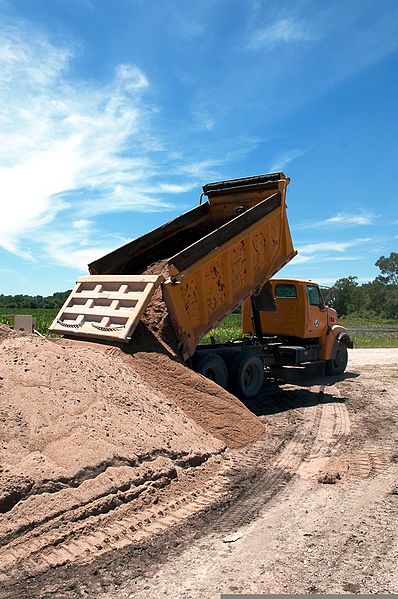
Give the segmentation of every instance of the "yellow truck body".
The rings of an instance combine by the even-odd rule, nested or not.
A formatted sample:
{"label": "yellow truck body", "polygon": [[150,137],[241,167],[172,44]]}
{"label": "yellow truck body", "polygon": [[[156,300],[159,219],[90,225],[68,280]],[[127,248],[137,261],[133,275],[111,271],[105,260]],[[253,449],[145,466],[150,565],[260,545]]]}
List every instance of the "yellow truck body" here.
{"label": "yellow truck body", "polygon": [[[313,360],[326,361],[333,368],[331,361],[335,360],[339,342],[348,347],[353,347],[347,331],[338,321],[337,313],[333,308],[325,303],[322,292],[317,283],[311,280],[305,280],[285,278],[285,279],[276,278],[268,281],[274,304],[270,310],[259,310],[261,336],[268,337],[274,336],[291,344],[300,342],[305,351],[309,352],[311,347]],[[242,329],[244,334],[249,335],[255,334],[255,324],[253,316],[253,306],[250,300],[246,300],[242,307]]]}
{"label": "yellow truck body", "polygon": [[192,210],[89,265],[91,275],[138,275],[145,272],[151,264],[166,260],[164,275],[167,279],[160,284],[180,345],[181,354],[185,360],[192,356],[201,338],[245,299],[261,288],[265,281],[278,272],[296,253],[293,247],[286,212],[286,190],[289,180],[282,172],[234,180],[205,185],[203,189],[208,200]]}
{"label": "yellow truck body", "polygon": [[[338,325],[336,312],[326,305],[313,306],[309,298],[309,281],[296,282],[296,298],[279,298],[271,278],[296,255],[292,242],[286,211],[286,190],[290,180],[283,172],[274,173],[207,184],[203,188],[203,195],[208,199],[197,207],[119,248],[89,265],[90,276],[80,278],[50,329],[65,336],[120,343],[134,343],[134,330],[159,290],[177,338],[179,353],[193,368],[244,398],[255,397],[263,384],[264,370],[286,365],[325,364],[333,375],[342,372],[347,364],[347,347],[352,346],[346,331]],[[243,302],[243,329],[248,337],[221,344],[199,345],[201,338]]]}

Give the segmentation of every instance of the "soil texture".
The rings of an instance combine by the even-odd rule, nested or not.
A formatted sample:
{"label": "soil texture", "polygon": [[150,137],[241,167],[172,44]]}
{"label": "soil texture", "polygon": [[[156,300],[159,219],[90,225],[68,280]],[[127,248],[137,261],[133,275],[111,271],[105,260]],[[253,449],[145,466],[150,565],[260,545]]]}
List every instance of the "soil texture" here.
{"label": "soil texture", "polygon": [[[0,379],[2,422],[1,442],[3,514],[0,518],[0,597],[48,597],[114,599],[172,597],[179,599],[218,599],[222,593],[397,593],[398,518],[398,350],[388,350],[389,364],[383,362],[383,352],[370,350],[366,356],[352,349],[347,373],[337,378],[321,377],[288,384],[273,380],[250,406],[251,414],[238,402],[222,408],[229,396],[204,378],[179,370],[186,367],[158,352],[123,355],[115,348],[93,349],[89,344],[74,348],[28,337],[2,337]],[[91,367],[90,377],[70,377],[73,368]],[[241,430],[254,429],[259,421],[263,434],[256,430],[251,443]],[[200,395],[218,398],[208,410]],[[230,413],[235,422],[230,429],[223,422]],[[115,422],[116,431],[105,428]],[[75,403],[62,401],[75,396]],[[232,438],[242,441],[233,447]],[[235,429],[240,418],[244,426]]]}
{"label": "soil texture", "polygon": [[[225,393],[224,400],[232,406],[231,412],[224,411],[223,427],[219,423],[217,386],[160,353],[148,353],[135,360],[115,347],[63,340],[56,342],[26,334],[17,334],[2,327],[0,344],[0,582],[17,579],[22,571],[38,575],[52,566],[91,558],[117,543],[124,526],[135,532],[145,522],[157,518],[156,512],[144,515],[147,505],[158,504],[158,494],[166,487],[171,487],[161,497],[198,493],[203,485],[203,476],[210,477],[224,468],[226,442],[234,446],[250,442],[261,434],[263,426],[249,410],[235,398]],[[203,394],[202,404],[184,412],[178,394],[167,379],[174,374],[184,378],[185,385],[196,389],[196,402]],[[200,410],[207,398],[209,413],[216,404],[214,419],[203,419]],[[167,515],[167,506],[162,504],[157,510]],[[253,425],[246,429],[247,421]],[[151,369],[151,377],[145,375]]]}

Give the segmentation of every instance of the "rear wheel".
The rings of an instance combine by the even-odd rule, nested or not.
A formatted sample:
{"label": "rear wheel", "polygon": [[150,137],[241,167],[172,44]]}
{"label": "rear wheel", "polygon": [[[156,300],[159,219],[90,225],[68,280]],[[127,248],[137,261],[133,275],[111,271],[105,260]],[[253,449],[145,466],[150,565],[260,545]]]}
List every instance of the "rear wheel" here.
{"label": "rear wheel", "polygon": [[335,358],[327,361],[326,366],[326,370],[327,374],[332,375],[336,375],[341,374],[345,371],[348,361],[348,351],[346,345],[340,342],[339,341]]}
{"label": "rear wheel", "polygon": [[242,352],[237,352],[229,362],[228,367],[232,390],[243,399],[250,399],[255,397],[260,391],[264,382],[264,367],[262,359],[258,355]]}
{"label": "rear wheel", "polygon": [[223,359],[218,354],[211,352],[203,352],[196,355],[193,360],[193,366],[194,370],[209,379],[213,381],[223,388],[227,388],[228,384],[228,369]]}

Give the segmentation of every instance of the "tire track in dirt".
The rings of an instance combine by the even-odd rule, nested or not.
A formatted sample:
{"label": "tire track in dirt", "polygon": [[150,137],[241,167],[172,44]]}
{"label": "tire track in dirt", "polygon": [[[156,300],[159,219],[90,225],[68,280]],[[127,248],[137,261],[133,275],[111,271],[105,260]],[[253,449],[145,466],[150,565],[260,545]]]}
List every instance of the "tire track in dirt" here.
{"label": "tire track in dirt", "polygon": [[[332,401],[330,397],[325,397],[324,385],[308,388],[308,396],[313,398],[313,402],[303,407],[297,407],[297,396],[293,392],[291,396],[287,395],[282,402],[284,412],[295,413],[298,417],[291,435],[286,434],[282,437],[278,448],[269,448],[269,437],[266,436],[246,450],[234,452],[232,484],[236,484],[235,494],[215,522],[210,522],[207,527],[207,535],[200,540],[197,550],[189,550],[176,560],[170,559],[163,567],[157,580],[145,578],[134,584],[135,596],[140,599],[144,597],[149,583],[152,596],[164,595],[162,581],[165,571],[170,581],[179,581],[190,588],[207,597],[209,579],[214,582],[217,578],[217,572],[221,567],[224,573],[228,571],[232,564],[228,560],[228,552],[220,550],[220,539],[230,533],[240,530],[276,503],[275,499],[282,493],[285,501],[294,480],[300,485],[300,479],[297,475],[304,460],[309,460],[312,455],[324,454],[328,455],[337,444],[342,442],[349,433],[350,422],[347,410],[343,403]],[[169,594],[181,597],[178,583],[173,582]],[[207,568],[203,568],[203,552],[206,552]],[[275,431],[274,422],[271,430],[279,436],[281,431]],[[251,474],[256,474],[255,479],[250,480]],[[219,558],[226,559],[222,564]],[[232,494],[235,487],[231,487]]]}
{"label": "tire track in dirt", "polygon": [[[279,452],[271,456],[267,446],[268,442],[265,437],[253,445],[245,455],[237,454],[235,458],[243,470],[250,468],[256,469],[255,478],[240,495],[239,501],[234,501],[233,510],[228,510],[219,519],[214,529],[218,533],[225,534],[247,524],[264,510],[268,501],[284,488],[287,483],[298,473],[303,460],[310,459],[314,453],[323,453],[327,454],[348,435],[350,427],[348,412],[344,404],[334,402],[326,403],[324,393],[325,385],[310,388],[310,393],[318,396],[318,402],[304,408],[296,408],[296,412],[301,415],[302,425],[297,426],[291,439],[281,445]],[[264,465],[264,458],[269,458],[269,463]]]}
{"label": "tire track in dirt", "polygon": [[[344,439],[348,436],[350,429],[350,423],[347,409],[341,402],[341,397],[339,391],[334,386],[333,391],[338,400],[337,402],[333,402],[325,401],[325,388],[323,385],[322,392],[324,400],[320,425],[308,460],[329,456]],[[328,399],[330,394],[328,393]]]}
{"label": "tire track in dirt", "polygon": [[281,422],[272,429],[279,439],[278,448],[270,447],[269,438],[266,433],[259,441],[245,449],[232,451],[228,468],[204,482],[206,490],[198,483],[195,489],[187,492],[182,485],[167,489],[168,496],[154,505],[149,497],[147,509],[137,513],[130,504],[118,506],[109,514],[100,514],[85,521],[72,522],[55,531],[51,526],[39,528],[7,547],[8,557],[1,562],[2,571],[11,577],[22,570],[27,576],[36,576],[51,568],[68,565],[76,562],[80,564],[89,563],[102,556],[117,552],[128,547],[138,546],[150,538],[163,535],[173,528],[182,526],[186,522],[218,507],[219,518],[206,529],[212,534],[226,534],[249,523],[264,510],[268,501],[283,489],[290,480],[296,475],[301,463],[316,452],[327,452],[349,432],[349,421],[344,404],[325,402],[324,386],[310,387],[310,394],[316,399],[306,407],[295,408],[294,393],[281,400],[285,407],[298,415],[292,435],[286,429],[286,422]]}
{"label": "tire track in dirt", "polygon": [[[209,479],[207,475],[203,481],[199,480],[194,490],[190,484],[188,492],[178,480],[173,488],[167,488],[167,495],[171,495],[172,499],[159,502],[159,507],[155,507],[153,500],[157,501],[155,494],[155,485],[147,484],[147,509],[136,511],[134,505],[128,504],[117,506],[107,514],[100,514],[80,520],[77,512],[75,519],[71,513],[69,522],[54,521],[39,527],[8,544],[0,555],[0,571],[10,578],[21,570],[30,576],[37,575],[51,567],[66,565],[77,560],[81,563],[86,563],[108,552],[117,550],[130,545],[138,544],[153,535],[161,533],[188,517],[207,508],[222,496],[224,484],[223,480],[219,475]],[[201,486],[208,483],[210,487],[205,494],[201,494]]]}

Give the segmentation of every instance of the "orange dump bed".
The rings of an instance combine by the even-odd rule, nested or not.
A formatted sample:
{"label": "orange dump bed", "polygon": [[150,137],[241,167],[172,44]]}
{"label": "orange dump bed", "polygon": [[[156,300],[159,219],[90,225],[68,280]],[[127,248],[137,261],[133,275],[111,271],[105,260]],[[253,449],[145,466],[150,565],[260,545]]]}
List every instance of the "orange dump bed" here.
{"label": "orange dump bed", "polygon": [[202,336],[233,310],[245,299],[257,291],[296,254],[293,247],[286,214],[285,196],[289,179],[281,172],[254,177],[225,181],[204,185],[203,190],[208,200],[190,211],[143,236],[127,244],[89,265],[90,274],[97,278],[103,275],[136,276],[148,276],[152,264],[163,262],[162,275],[166,278],[160,285],[180,344],[182,356],[186,359],[192,355]]}

